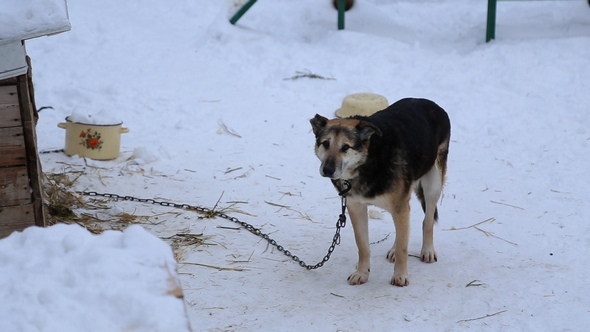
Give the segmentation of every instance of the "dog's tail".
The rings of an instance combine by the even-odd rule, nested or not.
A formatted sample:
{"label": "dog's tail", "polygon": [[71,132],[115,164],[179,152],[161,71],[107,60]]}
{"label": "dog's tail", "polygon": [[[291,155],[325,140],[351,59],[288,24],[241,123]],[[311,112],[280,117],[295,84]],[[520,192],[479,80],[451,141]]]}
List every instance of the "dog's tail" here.
{"label": "dog's tail", "polygon": [[[422,184],[420,183],[419,182],[415,188],[415,193],[421,204],[424,214],[426,211],[426,202],[424,194],[424,190]],[[438,209],[435,205],[434,219],[435,223],[438,221]]]}

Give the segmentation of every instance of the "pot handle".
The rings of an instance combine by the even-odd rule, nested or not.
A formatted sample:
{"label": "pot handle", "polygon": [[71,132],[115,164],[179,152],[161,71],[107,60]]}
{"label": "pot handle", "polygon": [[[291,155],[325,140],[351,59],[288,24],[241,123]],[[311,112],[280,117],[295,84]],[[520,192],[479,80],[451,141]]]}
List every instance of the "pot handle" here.
{"label": "pot handle", "polygon": [[128,133],[129,131],[129,129],[125,127],[121,127],[121,133]]}
{"label": "pot handle", "polygon": [[57,125],[58,127],[63,129],[67,129],[67,123],[58,123]]}

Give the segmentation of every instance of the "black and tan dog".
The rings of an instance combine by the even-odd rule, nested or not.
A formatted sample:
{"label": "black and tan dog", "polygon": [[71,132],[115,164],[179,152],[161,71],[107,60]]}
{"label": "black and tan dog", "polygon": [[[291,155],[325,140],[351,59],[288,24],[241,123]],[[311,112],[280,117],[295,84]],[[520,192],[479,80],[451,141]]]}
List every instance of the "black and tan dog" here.
{"label": "black and tan dog", "polygon": [[423,224],[423,242],[420,260],[430,263],[438,261],[433,242],[433,226],[438,217],[436,204],[440,197],[445,178],[450,135],[450,123],[447,113],[432,101],[424,99],[405,98],[368,117],[358,116],[342,119],[328,119],[319,115],[310,120],[316,138],[315,153],[321,162],[320,175],[330,178],[337,190],[343,189],[345,179],[352,185],[347,198],[347,207],[353,226],[359,257],[357,269],[348,279],[350,284],[355,285],[367,282],[370,270],[370,255],[368,229],[368,205],[375,205],[388,211],[393,217],[396,233],[394,245],[387,255],[388,260],[395,262],[391,285],[404,286],[409,284],[407,263],[408,257],[409,222],[411,192],[415,191],[425,213]]}

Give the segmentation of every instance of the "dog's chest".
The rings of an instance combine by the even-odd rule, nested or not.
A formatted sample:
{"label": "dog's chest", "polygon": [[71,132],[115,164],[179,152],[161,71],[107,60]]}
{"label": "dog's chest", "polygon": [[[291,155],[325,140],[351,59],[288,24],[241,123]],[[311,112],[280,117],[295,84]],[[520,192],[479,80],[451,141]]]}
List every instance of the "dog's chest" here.
{"label": "dog's chest", "polygon": [[391,198],[387,195],[382,195],[371,198],[369,198],[359,195],[354,195],[354,194],[347,198],[348,202],[353,203],[360,203],[366,205],[373,205],[383,209],[387,211],[392,211],[392,203]]}

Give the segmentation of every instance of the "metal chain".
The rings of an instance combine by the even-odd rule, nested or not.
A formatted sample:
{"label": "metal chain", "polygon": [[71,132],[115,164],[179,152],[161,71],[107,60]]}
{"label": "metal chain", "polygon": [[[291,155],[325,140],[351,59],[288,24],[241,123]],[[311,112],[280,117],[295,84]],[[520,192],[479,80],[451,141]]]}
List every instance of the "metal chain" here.
{"label": "metal chain", "polygon": [[54,150],[51,150],[39,151],[39,154],[44,154],[57,153],[64,152],[64,149],[58,149]]}
{"label": "metal chain", "polygon": [[340,244],[340,230],[346,226],[346,217],[345,213],[346,205],[346,195],[350,190],[351,186],[348,181],[344,181],[345,189],[339,192],[341,199],[341,205],[342,211],[336,223],[336,229],[332,243],[328,249],[327,253],[322,260],[314,265],[308,265],[297,256],[292,253],[279,244],[267,234],[262,232],[261,230],[246,222],[240,221],[237,217],[232,217],[224,213],[203,207],[155,200],[139,198],[132,196],[122,196],[117,194],[105,193],[100,193],[92,191],[77,191],[76,193],[86,196],[95,197],[102,197],[117,200],[131,201],[187,210],[192,210],[202,214],[219,217],[233,222],[241,226],[253,234],[265,240],[279,251],[296,262],[301,266],[309,270],[317,269],[323,266],[329,259],[336,246]]}

